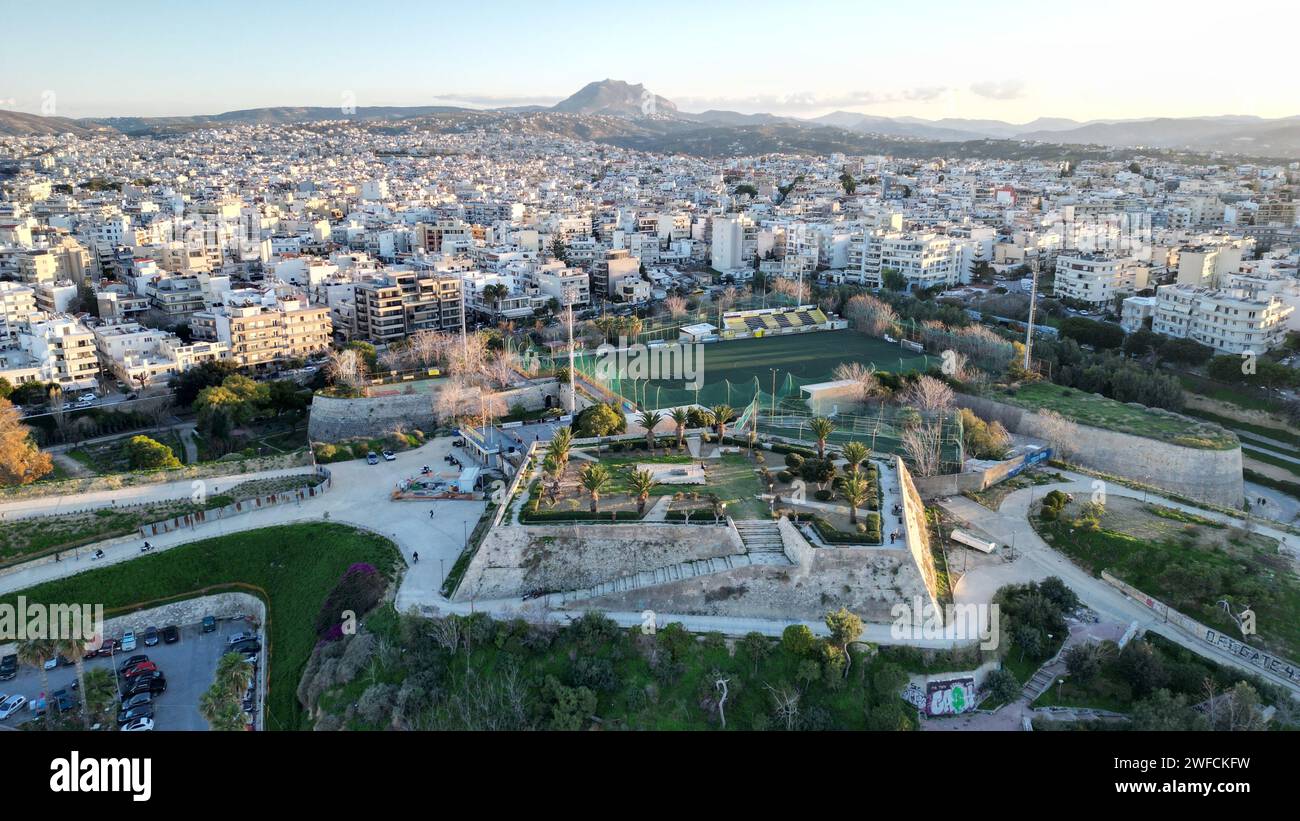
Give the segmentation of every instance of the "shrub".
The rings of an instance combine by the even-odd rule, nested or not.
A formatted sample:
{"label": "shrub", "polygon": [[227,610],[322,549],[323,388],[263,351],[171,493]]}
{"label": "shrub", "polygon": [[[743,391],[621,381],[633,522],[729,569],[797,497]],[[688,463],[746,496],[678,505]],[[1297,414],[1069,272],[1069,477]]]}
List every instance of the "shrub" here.
{"label": "shrub", "polygon": [[789,470],[782,470],[777,474],[777,478],[783,483],[789,484],[793,480],[794,476]]}
{"label": "shrub", "polygon": [[798,453],[791,452],[785,455],[784,461],[787,467],[795,471],[799,470],[805,461],[803,456]]}

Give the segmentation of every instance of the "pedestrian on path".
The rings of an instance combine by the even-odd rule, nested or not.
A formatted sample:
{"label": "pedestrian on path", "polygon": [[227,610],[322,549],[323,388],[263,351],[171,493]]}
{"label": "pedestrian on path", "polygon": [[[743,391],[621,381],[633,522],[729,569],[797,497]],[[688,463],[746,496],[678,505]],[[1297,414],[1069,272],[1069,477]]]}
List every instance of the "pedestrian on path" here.
{"label": "pedestrian on path", "polygon": [[419,556],[418,552],[413,551],[412,556],[412,562],[413,564],[418,563]]}

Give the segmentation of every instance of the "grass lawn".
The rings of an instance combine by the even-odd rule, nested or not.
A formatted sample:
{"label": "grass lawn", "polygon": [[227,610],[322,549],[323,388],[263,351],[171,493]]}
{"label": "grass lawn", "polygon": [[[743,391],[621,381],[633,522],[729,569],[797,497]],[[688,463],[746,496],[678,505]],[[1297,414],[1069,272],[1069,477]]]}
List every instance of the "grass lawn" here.
{"label": "grass lawn", "polygon": [[295,695],[299,678],[317,639],[311,626],[325,598],[345,570],[354,563],[368,562],[392,579],[401,561],[394,545],[379,536],[340,525],[321,522],[260,529],[205,540],[61,579],[1,597],[0,602],[12,605],[20,594],[33,603],[102,602],[107,618],[151,606],[223,590],[246,590],[268,601],[270,671],[265,724],[270,729],[301,729],[305,720]]}
{"label": "grass lawn", "polygon": [[1243,389],[1230,387],[1185,374],[1179,374],[1178,378],[1187,392],[1204,396],[1249,410],[1275,411],[1279,405],[1276,400],[1262,397]]}
{"label": "grass lawn", "polygon": [[1066,481],[1062,475],[1056,472],[1047,472],[1036,470],[1030,470],[994,485],[982,491],[972,491],[962,494],[990,510],[997,510],[1008,495],[1017,490],[1035,486],[1047,485]]}
{"label": "grass lawn", "polygon": [[765,490],[761,485],[760,478],[755,472],[757,465],[745,454],[723,454],[719,460],[707,462],[708,480],[707,491],[717,495],[720,501],[726,504],[728,514],[734,519],[770,519],[767,503],[754,497]]}
{"label": "grass lawn", "polygon": [[1177,417],[1154,413],[1110,399],[1045,382],[1022,385],[1013,396],[1002,392],[990,394],[989,398],[1010,403],[1031,410],[1051,409],[1080,424],[1152,438],[1188,447],[1215,450],[1227,450],[1238,446],[1236,435],[1218,428]]}
{"label": "grass lawn", "polygon": [[[789,391],[789,379],[800,385],[831,380],[835,366],[847,362],[873,363],[881,370],[893,372],[925,369],[929,357],[915,354],[896,345],[849,330],[840,330],[721,342],[700,346],[704,360],[699,374],[704,386],[698,391],[699,403],[709,405],[728,403],[739,409],[753,398],[756,388],[770,395],[773,377],[771,369],[776,368],[776,388],[779,393]],[[682,381],[655,380],[638,387],[638,397],[644,389],[647,403],[650,407],[668,407],[697,401],[697,392],[682,387]],[[629,382],[624,392],[630,397],[632,388]]]}
{"label": "grass lawn", "polygon": [[1074,526],[1080,503],[1068,505],[1057,522],[1042,522],[1034,509],[1030,520],[1044,539],[1093,573],[1105,570],[1207,625],[1235,634],[1238,626],[1217,603],[1227,599],[1237,611],[1249,607],[1257,613],[1258,643],[1289,658],[1300,656],[1300,581],[1290,560],[1280,553],[1276,540],[1169,509],[1111,497],[1098,531]]}
{"label": "grass lawn", "polygon": [[[1300,455],[1300,435],[1290,430],[1233,419],[1215,414],[1211,412],[1198,409],[1189,408],[1183,412],[1188,415],[1214,422],[1233,430],[1246,432],[1261,437],[1279,442],[1289,443],[1297,449],[1296,455]],[[1249,442],[1243,437],[1243,442]]]}
{"label": "grass lawn", "polygon": [[1279,457],[1271,453],[1257,450],[1243,445],[1242,450],[1243,455],[1248,457],[1282,469],[1300,478],[1300,463],[1287,460]]}

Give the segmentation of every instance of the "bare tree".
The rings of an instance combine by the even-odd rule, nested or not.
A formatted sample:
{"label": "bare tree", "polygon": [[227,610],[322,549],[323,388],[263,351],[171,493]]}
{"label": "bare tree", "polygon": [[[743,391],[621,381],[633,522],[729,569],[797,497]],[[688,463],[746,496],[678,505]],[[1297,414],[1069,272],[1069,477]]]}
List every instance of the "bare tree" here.
{"label": "bare tree", "polygon": [[838,380],[851,381],[857,383],[861,402],[866,403],[873,397],[879,394],[881,390],[876,368],[874,364],[866,365],[860,362],[845,362],[836,366],[833,372],[834,379]]}
{"label": "bare tree", "polygon": [[942,411],[951,408],[954,400],[954,392],[947,384],[936,378],[923,374],[905,393],[902,401],[906,404],[917,408],[922,411]]}
{"label": "bare tree", "polygon": [[667,298],[664,302],[664,306],[670,316],[675,319],[682,318],[687,312],[687,303],[685,299],[679,296],[674,295]]}
{"label": "bare tree", "polygon": [[769,684],[765,684],[772,698],[774,715],[787,731],[793,731],[797,725],[801,695],[800,691],[784,683],[778,688]]}
{"label": "bare tree", "polygon": [[365,362],[356,350],[348,349],[341,351],[331,351],[327,368],[327,374],[331,382],[355,390],[359,390],[365,382],[366,375]]}
{"label": "bare tree", "polygon": [[922,477],[937,476],[942,466],[941,437],[941,422],[934,420],[920,424],[904,430],[899,436],[904,451],[915,472]]}
{"label": "bare tree", "polygon": [[1054,456],[1061,459],[1067,459],[1076,453],[1080,435],[1078,426],[1072,421],[1067,419],[1057,412],[1050,409],[1045,409],[1038,412],[1040,427],[1042,438],[1046,440],[1053,451]]}
{"label": "bare tree", "polygon": [[718,704],[719,715],[722,729],[726,730],[725,706],[728,696],[728,692],[729,678],[723,678],[719,671],[714,670],[713,675],[715,687],[720,693]]}
{"label": "bare tree", "polygon": [[440,421],[448,421],[468,417],[473,413],[476,403],[478,391],[465,383],[463,379],[454,377],[442,384],[440,389],[434,395],[434,412]]}
{"label": "bare tree", "polygon": [[892,332],[898,322],[897,312],[888,304],[872,296],[865,294],[860,294],[851,298],[845,306],[845,317],[852,322],[857,330],[867,335],[879,337]]}

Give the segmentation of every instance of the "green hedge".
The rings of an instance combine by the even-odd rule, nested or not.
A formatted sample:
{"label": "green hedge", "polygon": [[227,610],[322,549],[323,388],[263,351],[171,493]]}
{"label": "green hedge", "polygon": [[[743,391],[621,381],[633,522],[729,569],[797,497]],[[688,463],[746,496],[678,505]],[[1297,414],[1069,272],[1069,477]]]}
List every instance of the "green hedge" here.
{"label": "green hedge", "polygon": [[640,518],[635,511],[602,511],[594,514],[589,511],[542,511],[525,507],[520,516],[521,523],[539,523],[580,521],[599,522],[622,521],[638,521]]}
{"label": "green hedge", "polygon": [[842,544],[846,545],[861,544],[881,544],[881,520],[878,513],[868,513],[860,522],[865,525],[865,533],[847,533],[836,528],[828,521],[821,517],[812,517],[811,523],[821,539],[829,544]]}
{"label": "green hedge", "polygon": [[[714,525],[714,516],[711,508],[697,508],[690,511],[691,514],[689,524],[703,524]],[[665,521],[687,523],[685,515],[686,511],[680,510],[669,510],[665,516]]]}

